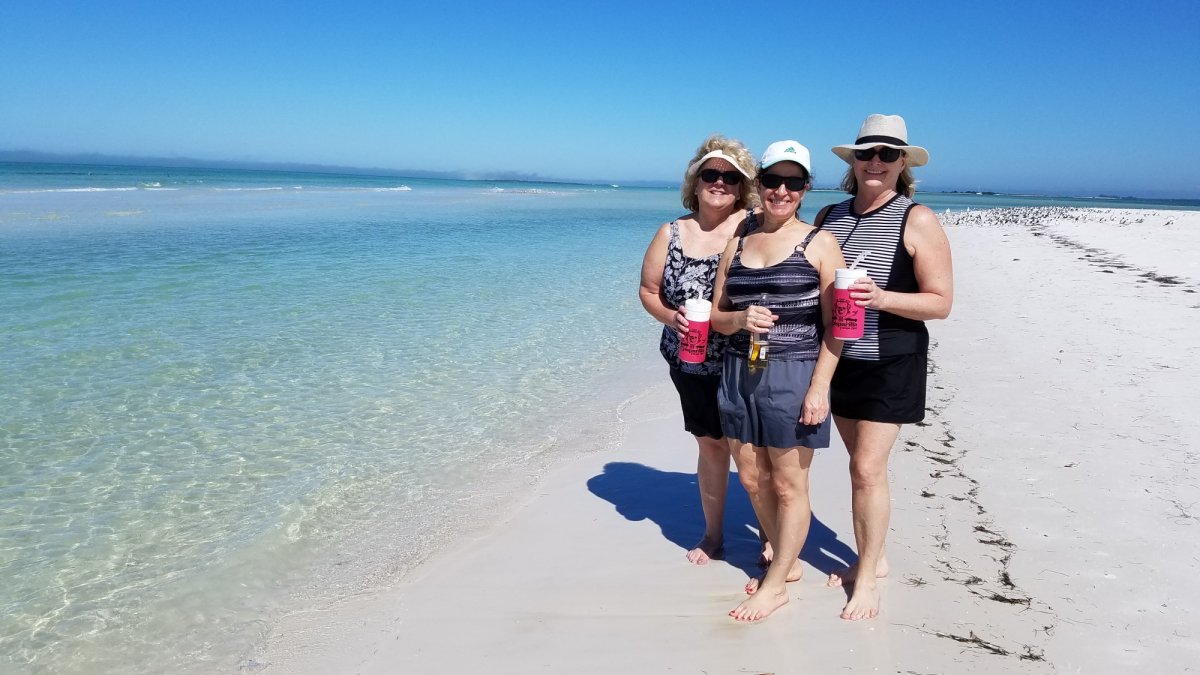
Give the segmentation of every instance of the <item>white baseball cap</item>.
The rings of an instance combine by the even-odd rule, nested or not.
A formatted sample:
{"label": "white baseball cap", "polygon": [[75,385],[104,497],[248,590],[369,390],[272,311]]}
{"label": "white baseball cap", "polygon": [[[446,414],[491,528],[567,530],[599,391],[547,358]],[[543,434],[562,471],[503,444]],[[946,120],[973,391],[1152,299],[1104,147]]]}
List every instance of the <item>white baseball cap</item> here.
{"label": "white baseball cap", "polygon": [[809,151],[804,145],[792,140],[776,141],[769,145],[763,154],[759,164],[760,170],[764,170],[777,163],[784,161],[794,162],[803,167],[808,174],[812,174],[810,155]]}

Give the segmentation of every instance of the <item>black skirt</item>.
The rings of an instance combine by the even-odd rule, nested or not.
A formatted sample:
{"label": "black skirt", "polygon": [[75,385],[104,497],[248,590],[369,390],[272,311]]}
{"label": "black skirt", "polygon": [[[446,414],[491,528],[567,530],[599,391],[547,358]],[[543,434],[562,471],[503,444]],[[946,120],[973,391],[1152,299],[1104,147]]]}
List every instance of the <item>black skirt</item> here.
{"label": "black skirt", "polygon": [[831,384],[831,410],[834,415],[849,419],[902,424],[918,422],[924,420],[927,379],[927,356],[924,352],[889,357],[876,361],[841,358]]}

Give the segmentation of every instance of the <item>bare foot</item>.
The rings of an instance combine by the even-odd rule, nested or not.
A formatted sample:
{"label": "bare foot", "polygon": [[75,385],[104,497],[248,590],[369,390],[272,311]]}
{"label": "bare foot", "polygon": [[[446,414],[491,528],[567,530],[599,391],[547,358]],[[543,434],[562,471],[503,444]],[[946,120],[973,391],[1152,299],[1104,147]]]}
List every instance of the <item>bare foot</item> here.
{"label": "bare foot", "polygon": [[687,552],[686,556],[688,561],[696,565],[707,565],[713,559],[719,559],[724,555],[723,544],[720,540],[715,540],[706,536],[692,549]]}
{"label": "bare foot", "polygon": [[769,567],[769,566],[773,560],[773,550],[772,545],[768,542],[764,541],[762,550],[759,561],[759,566],[764,567]]}
{"label": "bare foot", "polygon": [[761,621],[767,618],[771,613],[787,604],[787,590],[785,589],[777,593],[761,592],[751,596],[729,612],[734,621]]}
{"label": "bare foot", "polygon": [[[803,566],[798,558],[793,564],[786,577],[786,582],[793,582],[798,581],[802,578],[803,572]],[[752,595],[756,593],[761,583],[761,577],[750,578],[745,587],[745,591],[747,595]]]}
{"label": "bare foot", "polygon": [[754,622],[764,619],[776,610],[789,602],[786,588],[778,592],[766,592],[756,593],[744,601],[735,608],[729,612],[729,616],[740,622]]}
{"label": "bare foot", "polygon": [[[827,587],[838,587],[853,584],[856,579],[858,571],[858,563],[846,568],[831,573],[827,581]],[[876,567],[876,578],[883,578],[889,575],[889,566],[886,557],[881,557]]]}
{"label": "bare foot", "polygon": [[873,583],[857,583],[855,587],[852,596],[840,615],[842,619],[854,621],[873,618],[878,615],[880,602],[877,586]]}

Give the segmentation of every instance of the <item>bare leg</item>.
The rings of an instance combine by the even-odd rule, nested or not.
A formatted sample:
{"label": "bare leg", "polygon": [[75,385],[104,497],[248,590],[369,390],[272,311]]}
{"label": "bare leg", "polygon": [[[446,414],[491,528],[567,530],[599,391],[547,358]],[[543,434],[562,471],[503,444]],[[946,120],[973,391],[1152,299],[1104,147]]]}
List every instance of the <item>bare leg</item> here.
{"label": "bare leg", "polygon": [[[787,575],[786,581],[790,583],[803,579],[803,568],[801,560],[797,559],[792,562],[791,568]],[[762,582],[762,577],[755,577],[748,580],[744,588],[746,595],[752,595],[757,591]]]}
{"label": "bare leg", "polygon": [[[888,484],[887,465],[891,448],[898,436],[900,425],[834,417],[849,451],[852,492],[853,521],[859,557],[856,570],[852,571],[853,587],[850,599],[841,613],[841,619],[856,620],[876,617],[879,611],[879,598],[876,580],[880,573],[886,575],[888,570],[883,550],[890,517],[890,492]],[[863,574],[859,571],[875,570],[875,574]],[[836,583],[831,575],[830,585],[839,585],[841,580]]]}
{"label": "bare leg", "polygon": [[760,471],[754,446],[728,437],[730,452],[738,472],[739,481],[749,497],[751,504],[756,516],[759,520],[760,538],[766,540],[765,530],[762,526],[759,500],[760,490]]}
{"label": "bare leg", "polygon": [[767,539],[767,533],[762,531],[762,527],[758,527],[758,538],[762,543],[762,553],[758,558],[758,564],[762,567],[766,567],[770,565],[770,561],[775,560],[775,549],[770,548],[770,543]]}
{"label": "bare leg", "polygon": [[687,559],[694,564],[705,565],[713,558],[719,557],[723,550],[723,520],[728,487],[730,452],[728,443],[723,439],[719,440],[706,437],[697,437],[699,449],[697,472],[700,497],[705,520],[705,532],[703,538],[687,554]]}
{"label": "bare leg", "polygon": [[759,522],[759,536],[763,546],[760,562],[763,566],[769,565],[772,554],[772,549],[761,520],[759,500],[761,471],[754,446],[728,437],[730,452],[738,471],[739,481],[745,490],[751,502],[752,507]]}
{"label": "bare leg", "polygon": [[[779,491],[775,483],[775,470],[771,455],[766,448],[757,447],[755,451],[759,472],[759,503],[756,510],[759,514],[761,532],[765,534],[763,557],[766,561],[768,570],[774,563],[775,557],[771,541],[778,527],[778,515],[780,510]],[[797,558],[798,552],[792,558],[792,563],[785,579],[790,582],[799,580],[803,572],[800,562]],[[750,578],[744,589],[747,594],[752,595],[757,592],[763,582],[763,578]]]}
{"label": "bare leg", "polygon": [[[856,562],[848,567],[837,570],[831,573],[827,581],[827,587],[837,587],[853,584],[859,572],[860,563]],[[848,450],[857,447],[858,431],[855,420],[835,416],[834,419],[843,440]],[[883,578],[889,575],[889,567],[885,550],[880,553],[875,574],[876,578]]]}
{"label": "bare leg", "polygon": [[728,614],[737,621],[755,621],[763,619],[788,602],[787,578],[807,536],[811,520],[808,486],[813,449],[799,447],[787,449],[769,448],[759,450],[760,456],[765,456],[771,466],[770,497],[762,500],[763,504],[772,503],[777,507],[770,518],[760,518],[775,549],[776,554],[757,591]]}
{"label": "bare leg", "polygon": [[[836,570],[830,573],[827,582],[827,587],[837,587],[848,586],[854,584],[859,571],[859,563],[857,562],[847,567]],[[875,574],[876,579],[886,578],[890,572],[889,564],[887,560],[886,551],[881,551]]]}

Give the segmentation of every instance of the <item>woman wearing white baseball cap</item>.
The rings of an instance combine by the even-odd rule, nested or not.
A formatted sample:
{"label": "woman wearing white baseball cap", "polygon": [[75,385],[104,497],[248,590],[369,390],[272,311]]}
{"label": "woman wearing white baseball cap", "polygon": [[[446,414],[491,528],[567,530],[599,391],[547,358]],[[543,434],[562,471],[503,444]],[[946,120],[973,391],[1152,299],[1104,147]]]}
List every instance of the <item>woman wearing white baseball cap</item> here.
{"label": "woman wearing white baseball cap", "polygon": [[953,301],[952,264],[949,242],[933,211],[913,201],[916,186],[910,168],[927,164],[930,155],[924,148],[909,144],[905,121],[900,116],[873,114],[866,118],[854,143],[831,148],[834,153],[850,165],[841,185],[853,198],[823,209],[815,220],[817,227],[835,235],[846,260],[866,256],[858,266],[869,273],[851,286],[851,298],[865,309],[864,337],[846,344],[832,382],[832,410],[835,422],[849,452],[854,530],[859,557],[857,564],[830,576],[829,586],[854,585],[841,617],[852,621],[878,615],[879,599],[876,579],[889,573],[883,546],[890,518],[887,458],[903,424],[919,422],[924,418],[928,344],[927,320],[946,318]]}
{"label": "woman wearing white baseball cap", "polygon": [[[829,385],[842,344],[831,335],[832,285],[836,269],[845,265],[836,238],[800,220],[797,213],[811,185],[811,165],[808,149],[793,140],[771,143],[761,160],[756,181],[762,208],[749,217],[743,235],[729,241],[718,268],[711,321],[717,331],[731,336],[725,355],[718,398],[722,427],[761,525],[775,551],[763,579],[750,580],[745,590],[752,595],[729,613],[736,621],[758,621],[788,602],[787,582],[799,579],[802,569],[797,559],[812,521],[807,487],[814,449],[828,447],[830,435]],[[751,336],[769,336],[769,352],[765,364],[751,363]],[[766,350],[759,343],[755,345],[756,357]]]}

